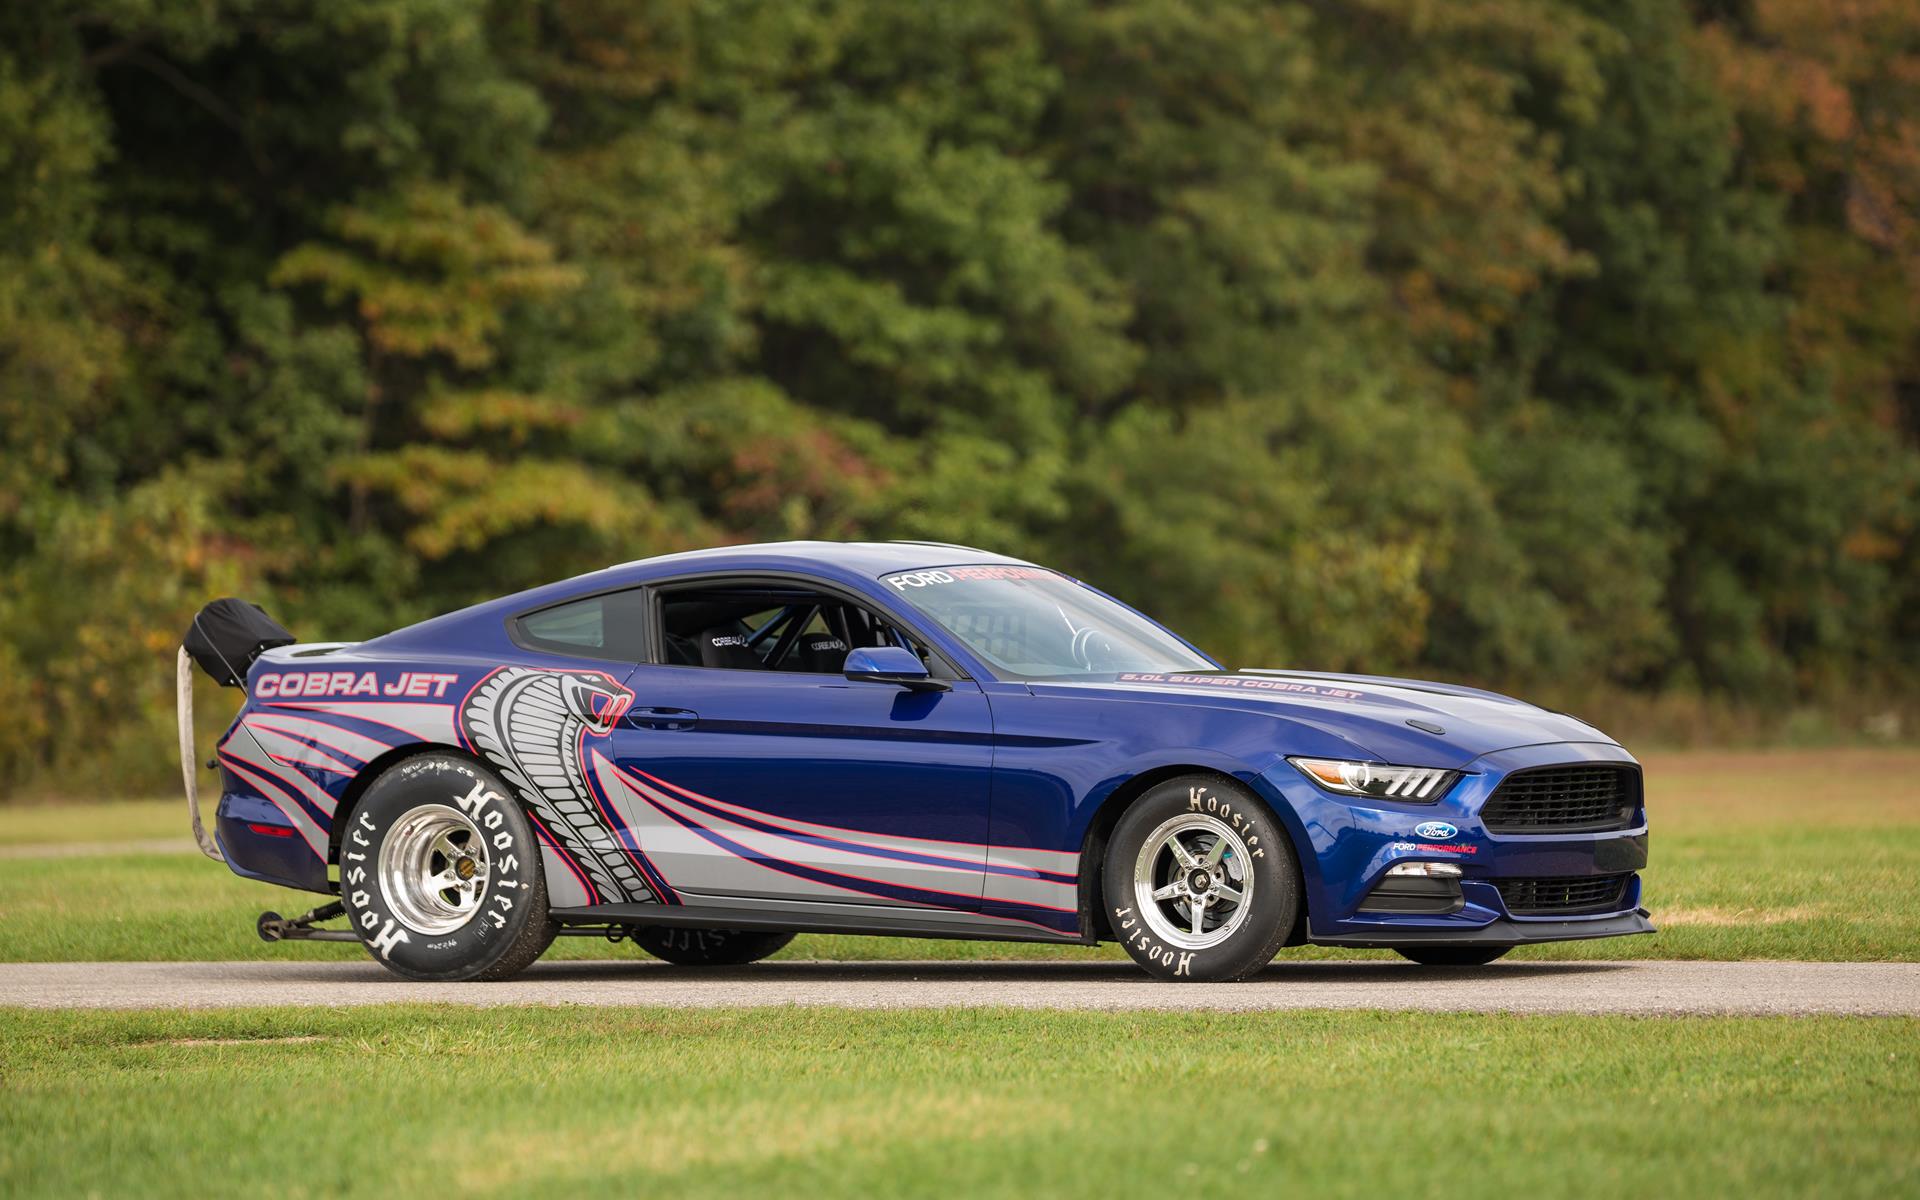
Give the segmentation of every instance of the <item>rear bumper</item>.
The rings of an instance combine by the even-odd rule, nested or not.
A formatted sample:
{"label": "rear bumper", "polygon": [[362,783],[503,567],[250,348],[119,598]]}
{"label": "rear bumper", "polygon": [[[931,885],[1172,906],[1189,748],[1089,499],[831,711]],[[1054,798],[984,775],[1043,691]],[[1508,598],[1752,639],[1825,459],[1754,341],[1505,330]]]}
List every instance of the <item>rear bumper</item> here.
{"label": "rear bumper", "polygon": [[307,891],[325,894],[335,890],[329,880],[326,860],[317,856],[276,806],[259,797],[235,791],[223,793],[216,815],[217,840],[229,868],[242,877]]}

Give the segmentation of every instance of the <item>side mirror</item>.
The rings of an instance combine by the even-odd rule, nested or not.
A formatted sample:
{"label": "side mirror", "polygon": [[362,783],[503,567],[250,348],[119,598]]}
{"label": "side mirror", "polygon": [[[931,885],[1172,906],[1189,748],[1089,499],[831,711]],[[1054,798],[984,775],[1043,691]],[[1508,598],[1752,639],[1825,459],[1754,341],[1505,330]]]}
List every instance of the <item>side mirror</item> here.
{"label": "side mirror", "polygon": [[931,678],[926,666],[913,651],[897,646],[859,647],[849,652],[843,667],[843,675],[850,681],[894,684],[914,690],[949,690],[946,683]]}

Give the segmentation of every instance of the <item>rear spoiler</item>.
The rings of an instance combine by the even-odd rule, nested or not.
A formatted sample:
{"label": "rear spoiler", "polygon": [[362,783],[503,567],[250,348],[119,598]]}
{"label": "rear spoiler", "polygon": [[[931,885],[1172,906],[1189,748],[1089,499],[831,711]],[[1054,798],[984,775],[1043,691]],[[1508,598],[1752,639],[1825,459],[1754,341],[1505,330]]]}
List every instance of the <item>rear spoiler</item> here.
{"label": "rear spoiler", "polygon": [[193,707],[193,665],[197,664],[223,686],[244,687],[248,670],[261,653],[270,648],[291,644],[296,639],[258,606],[232,597],[211,601],[195,616],[176,655],[176,712],[183,783],[194,837],[202,852],[216,861],[226,861],[215,839],[205,830],[198,803]]}

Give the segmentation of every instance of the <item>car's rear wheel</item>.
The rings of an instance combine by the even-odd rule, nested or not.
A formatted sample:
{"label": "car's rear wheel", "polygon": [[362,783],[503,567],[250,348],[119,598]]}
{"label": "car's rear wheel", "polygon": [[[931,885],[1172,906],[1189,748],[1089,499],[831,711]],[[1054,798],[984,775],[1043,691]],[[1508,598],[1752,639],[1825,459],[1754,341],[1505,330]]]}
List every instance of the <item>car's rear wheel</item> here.
{"label": "car's rear wheel", "polygon": [[1394,948],[1398,954],[1416,963],[1429,966],[1462,967],[1486,965],[1505,955],[1512,948],[1507,946],[1402,946]]}
{"label": "car's rear wheel", "polygon": [[792,932],[644,927],[632,932],[635,943],[650,954],[667,962],[685,966],[732,966],[748,964],[769,957],[790,943],[796,935]]}
{"label": "car's rear wheel", "polygon": [[1267,806],[1240,786],[1215,776],[1191,775],[1165,781],[1148,790],[1127,809],[1111,835],[1104,862],[1103,886],[1110,925],[1136,962],[1160,979],[1218,981],[1245,979],[1269,963],[1293,927],[1301,901],[1301,880],[1282,827]]}
{"label": "car's rear wheel", "polygon": [[529,821],[507,786],[490,769],[451,753],[408,758],[379,776],[353,810],[340,845],[341,892],[352,926],[371,955],[393,972],[409,979],[439,981],[500,980],[517,974],[544,953],[558,931],[549,914],[539,849]]}

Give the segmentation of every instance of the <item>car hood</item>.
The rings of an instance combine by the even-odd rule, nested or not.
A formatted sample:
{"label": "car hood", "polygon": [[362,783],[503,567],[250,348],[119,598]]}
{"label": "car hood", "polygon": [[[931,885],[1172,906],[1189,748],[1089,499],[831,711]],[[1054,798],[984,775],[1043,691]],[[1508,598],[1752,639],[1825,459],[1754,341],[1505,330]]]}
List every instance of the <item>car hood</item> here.
{"label": "car hood", "polygon": [[1573,717],[1492,692],[1451,684],[1388,677],[1251,669],[1239,671],[1184,674],[1125,673],[1088,681],[1035,682],[1029,685],[1036,695],[1103,693],[1123,699],[1206,705],[1273,713],[1343,739],[1374,759],[1409,765],[1457,767],[1490,752],[1521,746],[1561,742],[1618,744],[1601,731]]}

